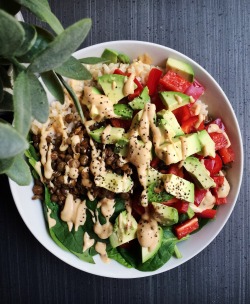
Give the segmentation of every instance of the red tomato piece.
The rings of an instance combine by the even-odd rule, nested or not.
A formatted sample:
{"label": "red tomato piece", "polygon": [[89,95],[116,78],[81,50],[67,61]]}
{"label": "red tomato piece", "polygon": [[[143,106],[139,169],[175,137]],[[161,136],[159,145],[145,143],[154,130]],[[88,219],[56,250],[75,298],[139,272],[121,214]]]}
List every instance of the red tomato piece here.
{"label": "red tomato piece", "polygon": [[130,101],[139,96],[141,93],[143,89],[143,86],[142,85],[136,77],[134,80],[134,82],[137,86],[137,88],[135,89],[133,94],[129,94],[128,97],[128,98]]}
{"label": "red tomato piece", "polygon": [[214,204],[219,205],[226,204],[227,202],[227,198],[220,198],[216,197],[216,203]]}
{"label": "red tomato piece", "polygon": [[127,120],[116,118],[111,118],[110,121],[111,121],[111,125],[114,127],[121,128],[125,128],[123,129],[128,130],[130,127],[132,120]]}
{"label": "red tomato piece", "polygon": [[187,95],[191,96],[196,100],[203,94],[205,90],[203,86],[195,79],[194,80],[192,84],[191,82],[191,84],[184,93]]}
{"label": "red tomato piece", "polygon": [[224,164],[230,163],[231,162],[235,160],[235,155],[233,150],[231,146],[227,148],[222,148],[218,151]]}
{"label": "red tomato piece", "polygon": [[178,239],[180,239],[186,236],[192,232],[198,229],[199,227],[198,219],[199,218],[195,217],[193,218],[175,226],[174,229],[176,235]]}
{"label": "red tomato piece", "polygon": [[210,135],[210,136],[215,143],[215,150],[219,150],[226,147],[228,145],[228,141],[224,134],[223,133],[213,132],[208,134]]}
{"label": "red tomato piece", "polygon": [[172,111],[176,118],[179,123],[180,124],[181,124],[185,121],[189,119],[191,116],[190,109],[188,105],[184,105],[184,106],[178,108]]}
{"label": "red tomato piece", "polygon": [[157,168],[160,162],[160,160],[156,155],[152,160],[150,164],[150,166],[154,168],[155,170]]}
{"label": "red tomato piece", "polygon": [[187,212],[188,211],[189,203],[185,201],[180,200],[174,204],[173,205],[174,208],[177,209],[178,213],[182,213],[182,214]]}
{"label": "red tomato piece", "polygon": [[178,166],[177,164],[173,164],[171,165],[170,165],[167,173],[169,174],[173,174],[178,176],[182,178],[184,177],[183,168]]}
{"label": "red tomato piece", "polygon": [[191,84],[191,83],[186,80],[182,77],[178,75],[178,74],[171,70],[169,70],[164,76],[164,77],[160,79],[159,83],[165,87],[168,90],[184,93]]}
{"label": "red tomato piece", "polygon": [[162,75],[162,71],[156,68],[152,68],[149,73],[147,84],[147,86],[149,90],[149,95],[151,96],[155,94],[156,93],[159,82],[160,79]]}
{"label": "red tomato piece", "polygon": [[200,213],[196,213],[197,216],[201,218],[207,218],[212,219],[216,216],[217,210],[211,209],[207,209],[205,210]]}
{"label": "red tomato piece", "polygon": [[124,76],[128,76],[128,73],[125,73],[119,69],[115,69],[113,73],[114,74],[123,75]]}
{"label": "red tomato piece", "polygon": [[175,197],[173,197],[173,198],[167,201],[161,203],[168,206],[174,206],[175,204],[176,203],[180,200]]}
{"label": "red tomato piece", "polygon": [[220,156],[216,153],[216,154],[215,158],[209,157],[208,159],[204,159],[204,164],[206,168],[210,173],[210,175],[214,175],[218,173],[222,168],[222,161]]}
{"label": "red tomato piece", "polygon": [[184,133],[187,134],[194,132],[196,129],[195,130],[195,125],[197,122],[199,118],[198,115],[196,116],[191,117],[187,120],[183,121],[183,124],[182,122],[181,127]]}
{"label": "red tomato piece", "polygon": [[224,176],[215,176],[213,177],[212,177],[214,181],[216,184],[216,188],[218,188],[222,186],[224,182]]}
{"label": "red tomato piece", "polygon": [[197,131],[201,131],[205,129],[205,126],[204,121],[202,121],[199,126],[200,127],[196,128]]}
{"label": "red tomato piece", "polygon": [[159,94],[156,94],[152,96],[151,99],[151,103],[155,104],[156,108],[156,112],[158,112],[164,109],[166,109],[159,96],[157,95]]}
{"label": "red tomato piece", "polygon": [[200,204],[204,198],[207,192],[207,190],[205,189],[197,189],[199,188],[195,189],[195,195],[194,204],[197,206],[201,205]]}

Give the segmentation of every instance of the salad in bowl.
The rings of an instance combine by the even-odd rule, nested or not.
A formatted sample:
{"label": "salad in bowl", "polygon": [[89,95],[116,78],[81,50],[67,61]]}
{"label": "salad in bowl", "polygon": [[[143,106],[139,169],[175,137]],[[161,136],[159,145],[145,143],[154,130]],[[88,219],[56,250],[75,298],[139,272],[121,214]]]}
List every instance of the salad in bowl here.
{"label": "salad in bowl", "polygon": [[[209,88],[203,78],[199,79],[200,70],[196,74],[196,65],[184,56],[179,56],[177,52],[164,52],[165,47],[156,48],[156,52],[152,53],[153,44],[148,44],[148,49],[132,54],[121,47],[116,48],[113,43],[102,46],[96,53],[102,57],[93,64],[84,64],[92,76],[91,80],[81,81],[71,79],[67,80],[73,94],[66,93],[64,105],[57,101],[51,101],[49,118],[45,124],[33,121],[30,136],[30,148],[25,154],[34,174],[33,199],[40,199],[49,235],[61,252],[66,251],[69,260],[74,254],[84,266],[77,267],[85,270],[86,262],[92,264],[97,263],[106,269],[112,268],[114,263],[118,269],[135,272],[137,276],[145,272],[152,274],[174,267],[197,253],[211,241],[223,226],[233,207],[232,197],[237,196],[237,188],[230,177],[230,172],[237,162],[234,146],[235,139],[228,130],[228,122],[212,104],[210,112]],[[205,228],[208,237],[189,252],[185,250],[185,246],[192,248],[192,243],[201,236]],[[80,101],[80,112],[73,102],[72,95]],[[223,207],[230,205],[226,216],[222,215]],[[212,225],[220,220],[219,227]],[[216,87],[217,95],[223,93]],[[76,54],[77,59],[81,57],[81,52]],[[231,110],[228,102],[227,107]]]}

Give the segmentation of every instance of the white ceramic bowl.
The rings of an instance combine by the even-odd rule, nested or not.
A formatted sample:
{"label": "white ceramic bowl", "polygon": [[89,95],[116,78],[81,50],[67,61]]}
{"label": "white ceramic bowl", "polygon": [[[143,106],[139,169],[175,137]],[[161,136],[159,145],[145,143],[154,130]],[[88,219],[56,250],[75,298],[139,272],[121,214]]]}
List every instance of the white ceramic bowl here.
{"label": "white ceramic bowl", "polygon": [[228,199],[228,203],[220,207],[215,221],[208,224],[199,232],[191,236],[189,240],[179,243],[178,246],[184,258],[178,259],[173,258],[157,271],[151,272],[140,272],[134,269],[128,269],[113,261],[109,264],[103,264],[99,257],[95,257],[96,264],[94,265],[83,262],[73,255],[59,248],[52,240],[47,232],[40,201],[31,201],[32,193],[32,185],[25,187],[21,187],[10,180],[10,184],[14,200],[21,216],[27,226],[40,243],[58,258],[72,266],[86,272],[106,277],[121,278],[135,278],[148,276],[164,272],[178,266],[192,258],[208,246],[221,230],[227,221],[235,205],[241,184],[243,168],[243,146],[240,132],[236,117],[229,101],[217,82],[198,64],[186,56],[172,49],[159,45],[146,42],[134,41],[115,41],[98,44],[88,47],[75,53],[75,57],[80,58],[94,56],[100,56],[102,52],[105,48],[109,48],[124,52],[132,58],[136,58],[139,54],[148,53],[153,59],[153,63],[157,65],[163,65],[167,57],[172,57],[182,60],[191,64],[195,73],[195,77],[207,88],[202,99],[208,106],[209,113],[213,114],[215,117],[223,115],[223,121],[227,127],[227,131],[236,155],[236,160],[233,165],[232,169],[228,170],[228,178],[231,186],[231,190]]}

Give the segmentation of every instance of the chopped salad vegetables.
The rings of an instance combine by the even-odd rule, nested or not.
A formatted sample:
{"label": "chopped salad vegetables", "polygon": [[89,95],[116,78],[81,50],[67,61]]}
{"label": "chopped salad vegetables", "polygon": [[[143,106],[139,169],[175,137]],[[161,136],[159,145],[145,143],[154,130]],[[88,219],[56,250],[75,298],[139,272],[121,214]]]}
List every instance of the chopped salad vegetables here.
{"label": "chopped salad vegetables", "polygon": [[35,182],[33,189],[34,197],[42,200],[49,231],[52,238],[60,247],[71,252],[84,261],[94,263],[93,256],[99,254],[104,263],[113,259],[129,268],[135,268],[141,271],[153,271],[161,267],[173,256],[181,258],[178,243],[186,239],[216,216],[218,206],[226,203],[230,187],[226,177],[226,169],[230,163],[234,161],[234,153],[228,136],[226,127],[220,117],[211,118],[208,114],[207,107],[199,98],[206,92],[204,86],[198,82],[190,65],[174,58],[167,58],[165,67],[152,66],[150,56],[144,55],[131,62],[127,55],[106,48],[102,56],[108,60],[109,64],[86,65],[94,78],[89,81],[69,80],[69,84],[80,102],[86,120],[82,121],[70,97],[67,96],[64,106],[57,102],[51,102],[49,120],[44,124],[33,121],[30,137],[32,144],[26,154],[33,171]]}

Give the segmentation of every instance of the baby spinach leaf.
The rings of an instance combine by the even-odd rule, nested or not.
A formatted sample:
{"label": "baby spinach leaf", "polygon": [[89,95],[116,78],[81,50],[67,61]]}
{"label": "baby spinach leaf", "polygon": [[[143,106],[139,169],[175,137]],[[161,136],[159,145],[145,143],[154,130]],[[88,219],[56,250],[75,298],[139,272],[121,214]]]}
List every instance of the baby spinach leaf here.
{"label": "baby spinach leaf", "polygon": [[88,33],[90,29],[91,25],[91,19],[82,19],[69,27],[65,30],[59,35],[51,42],[47,46],[44,50],[39,53],[32,61],[28,69],[31,72],[35,73],[39,73],[54,69],[58,67],[70,57],[73,52],[77,49],[84,40]]}
{"label": "baby spinach leaf", "polygon": [[91,73],[75,58],[72,56],[60,66],[55,69],[55,72],[63,76],[73,79],[80,80],[84,80],[91,79],[92,77]]}
{"label": "baby spinach leaf", "polygon": [[139,264],[140,266],[141,260],[141,246],[140,246],[138,241],[136,240],[133,241],[133,247],[132,245],[129,249],[121,247],[117,247],[117,249],[118,251],[128,264],[130,264],[133,268],[137,268]]}
{"label": "baby spinach leaf", "polygon": [[83,261],[93,264],[95,264],[95,263],[92,257],[89,252],[89,250],[87,250],[81,253],[79,253],[72,251],[70,251],[80,259]]}
{"label": "baby spinach leaf", "polygon": [[17,20],[13,17],[4,11],[0,10],[0,46],[1,46],[0,51],[0,55],[6,56],[8,59],[8,57],[12,57],[14,51],[20,47],[24,39],[25,33],[23,28]]}
{"label": "baby spinach leaf", "polygon": [[64,103],[64,92],[60,82],[57,77],[55,73],[52,71],[46,71],[48,72],[41,73],[41,77],[44,83],[50,92],[59,102]]}
{"label": "baby spinach leaf", "polygon": [[110,61],[104,58],[94,57],[87,57],[85,58],[78,59],[79,62],[84,64],[88,64],[92,65],[100,63],[105,63]]}
{"label": "baby spinach leaf", "polygon": [[118,251],[116,248],[111,248],[111,249],[107,251],[108,257],[114,260],[115,260],[122,265],[128,268],[133,268],[133,266],[126,261]]}
{"label": "baby spinach leaf", "polygon": [[157,182],[149,185],[147,189],[148,199],[149,202],[164,202],[169,200],[173,198],[173,196],[168,193],[163,189],[161,192],[157,193],[156,193],[154,189],[157,188],[158,184]]}
{"label": "baby spinach leaf", "polygon": [[31,99],[29,94],[29,90],[28,85],[29,87],[29,81],[26,73],[25,72],[21,72],[18,76],[14,84],[13,96],[14,106],[14,126],[17,131],[21,134],[26,137],[28,133],[30,128],[31,118]]}
{"label": "baby spinach leaf", "polygon": [[20,22],[20,25],[23,27],[24,31],[24,39],[21,46],[17,49],[14,51],[14,55],[18,57],[26,53],[31,49],[34,44],[36,40],[37,34],[34,26],[31,25],[23,22]]}
{"label": "baby spinach leaf", "polygon": [[6,159],[6,156],[11,157],[12,157],[18,154],[28,148],[28,144],[25,138],[18,132],[9,124],[1,122],[0,123],[0,144],[1,142],[0,149],[0,159]]}
{"label": "baby spinach leaf", "polygon": [[83,123],[85,120],[82,109],[81,105],[75,93],[65,80],[63,78],[61,75],[57,74],[58,77],[65,88],[68,92],[73,101],[78,112]]}
{"label": "baby spinach leaf", "polygon": [[17,0],[15,1],[25,7],[37,16],[40,20],[45,22],[49,24],[49,26],[53,29],[56,34],[58,34],[62,33],[64,29],[63,28],[60,22],[57,18],[51,11],[47,3],[47,1],[43,0],[43,1],[23,0]]}
{"label": "baby spinach leaf", "polygon": [[10,168],[6,171],[6,173],[10,179],[11,178],[14,181],[19,185],[23,186],[28,185],[30,184],[32,179],[31,174],[29,167],[25,161],[22,155],[23,154],[20,154],[14,157],[14,161]]}

